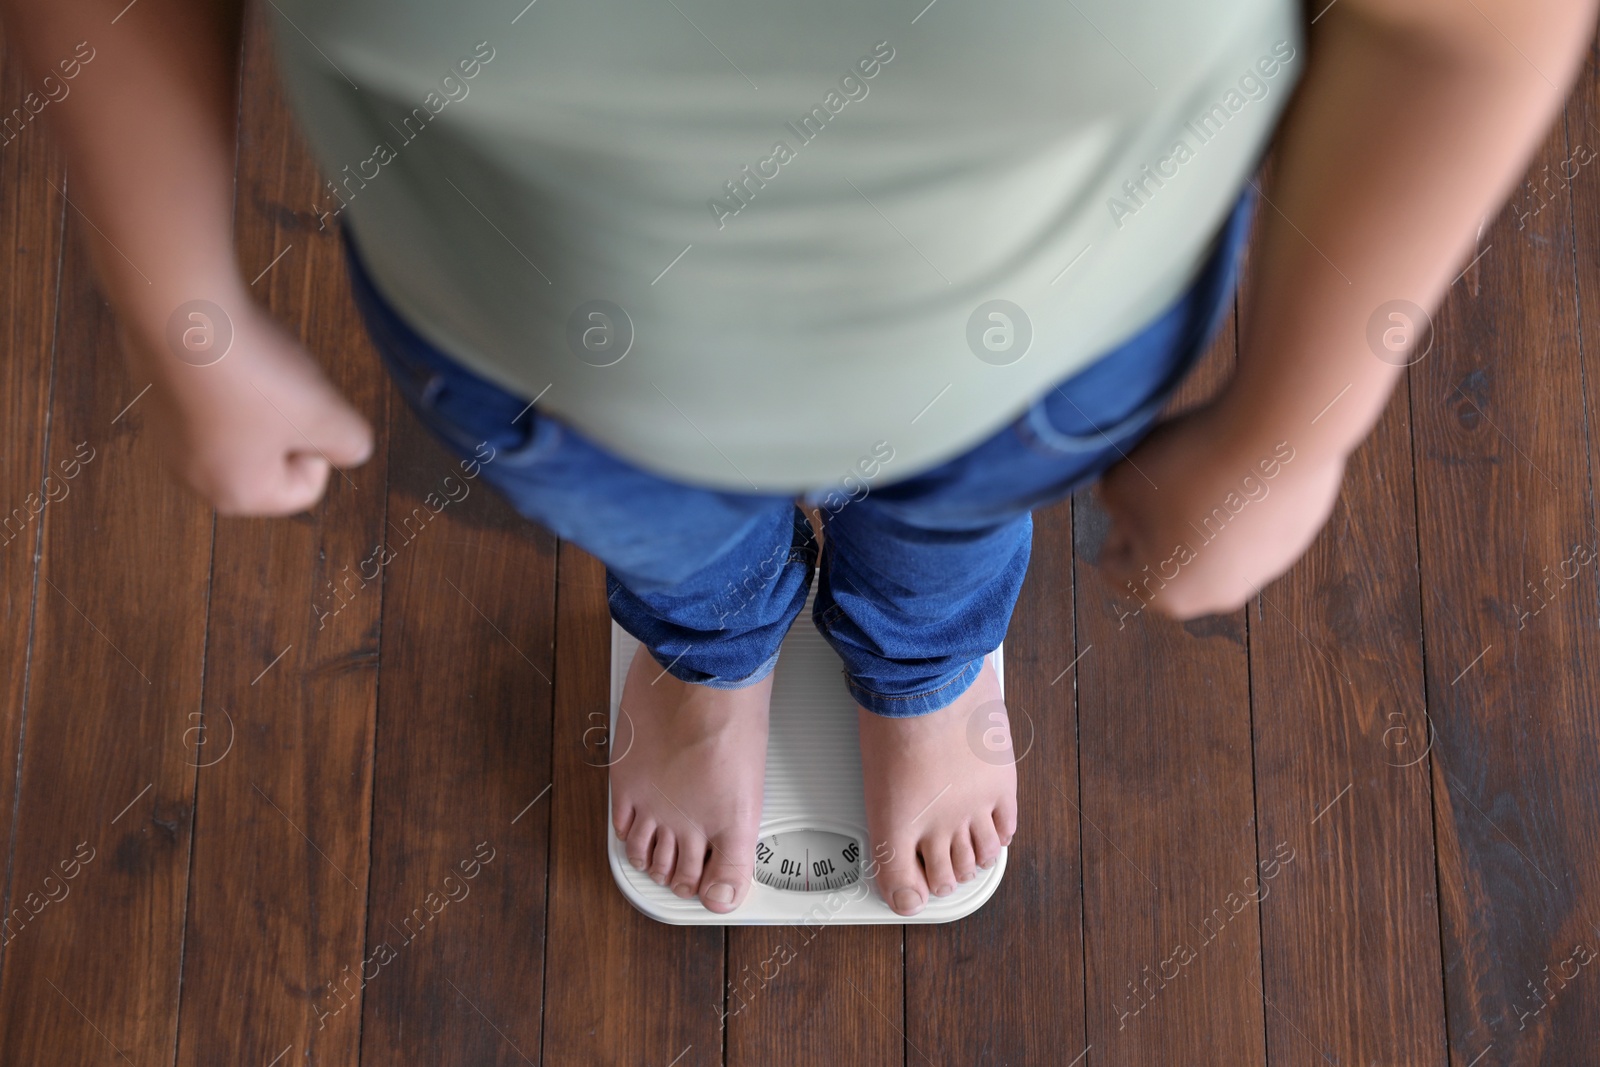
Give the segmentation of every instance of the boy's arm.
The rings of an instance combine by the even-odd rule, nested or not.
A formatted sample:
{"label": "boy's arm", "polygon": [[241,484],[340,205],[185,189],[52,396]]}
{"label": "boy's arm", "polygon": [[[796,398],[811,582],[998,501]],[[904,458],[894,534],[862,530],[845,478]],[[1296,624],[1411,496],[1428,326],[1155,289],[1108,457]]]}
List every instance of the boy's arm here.
{"label": "boy's arm", "polygon": [[[1235,609],[1298,560],[1332,511],[1347,458],[1376,424],[1407,356],[1387,349],[1381,359],[1367,340],[1375,316],[1393,343],[1405,334],[1405,321],[1378,313],[1393,300],[1435,309],[1461,266],[1472,254],[1480,224],[1497,211],[1547,131],[1593,38],[1596,0],[1335,0],[1314,25],[1311,61],[1278,137],[1275,178],[1258,213],[1262,242],[1239,332],[1236,376],[1216,401],[1159,427],[1101,483],[1101,497],[1113,521],[1100,561],[1116,584],[1164,613],[1182,618]],[[1204,522],[1231,492],[1247,502],[1226,524]]]}
{"label": "boy's arm", "polygon": [[[118,315],[136,388],[149,381],[150,426],[165,457],[189,485],[226,513],[280,514],[302,510],[320,498],[332,465],[359,464],[371,450],[371,432],[365,421],[336,394],[307,354],[254,304],[233,258],[232,231],[238,41],[237,6],[196,0],[0,0],[6,41],[40,98],[53,98],[39,115],[63,145],[68,167],[63,193],[88,226],[81,227],[99,284]],[[232,344],[223,358],[207,366],[205,322],[186,319],[190,345],[181,358],[168,339],[169,321],[179,306],[199,299],[221,307],[231,324]]]}

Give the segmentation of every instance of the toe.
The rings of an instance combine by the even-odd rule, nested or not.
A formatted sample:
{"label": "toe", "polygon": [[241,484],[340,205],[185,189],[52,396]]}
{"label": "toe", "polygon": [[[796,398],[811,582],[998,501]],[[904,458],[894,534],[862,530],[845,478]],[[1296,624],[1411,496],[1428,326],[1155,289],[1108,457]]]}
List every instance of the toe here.
{"label": "toe", "polygon": [[613,827],[618,838],[625,840],[635,815],[635,810],[632,805],[619,801],[613,806]]}
{"label": "toe", "polygon": [[994,810],[994,823],[1000,837],[1002,844],[1009,845],[1017,829],[1017,806],[1014,798],[1008,798],[1000,803]]}
{"label": "toe", "polygon": [[906,842],[889,848],[889,856],[880,862],[877,881],[880,894],[896,913],[905,916],[916,915],[925,905],[930,892],[921,867],[917,862],[913,844]]}
{"label": "toe", "polygon": [[676,839],[671,830],[661,827],[657,832],[648,870],[651,879],[658,885],[665,885],[672,873],[676,857]]}
{"label": "toe", "polygon": [[670,884],[675,895],[684,899],[695,896],[701,880],[708,848],[705,839],[697,834],[692,833],[678,843],[677,860]]}
{"label": "toe", "polygon": [[922,859],[923,865],[931,892],[936,896],[943,896],[953,892],[956,885],[955,876],[951,860],[951,841],[949,837],[923,838],[918,847],[918,852]]}
{"label": "toe", "polygon": [[747,894],[753,867],[754,839],[743,835],[726,834],[713,836],[710,841],[710,857],[701,879],[699,893],[702,903],[708,910],[718,913],[732,912],[741,904]]}
{"label": "toe", "polygon": [[646,868],[650,855],[650,847],[655,831],[655,822],[649,818],[642,816],[634,819],[626,839],[626,854],[631,865],[636,869],[641,871]]}
{"label": "toe", "polygon": [[952,840],[950,853],[953,872],[958,882],[965,883],[976,876],[976,854],[970,831],[966,827],[958,828]]}
{"label": "toe", "polygon": [[1001,848],[1000,836],[993,823],[992,818],[986,816],[975,820],[970,827],[976,862],[979,867],[986,869],[992,866],[998,859]]}

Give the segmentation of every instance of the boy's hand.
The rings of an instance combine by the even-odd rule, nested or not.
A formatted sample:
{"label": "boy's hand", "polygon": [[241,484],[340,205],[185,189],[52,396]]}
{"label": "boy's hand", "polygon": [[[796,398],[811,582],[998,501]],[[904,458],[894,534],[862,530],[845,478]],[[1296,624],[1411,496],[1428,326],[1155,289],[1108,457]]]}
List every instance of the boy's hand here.
{"label": "boy's hand", "polygon": [[1116,589],[1129,599],[1135,613],[1146,605],[1180,620],[1239,609],[1266,584],[1287,570],[1304,552],[1329,517],[1341,485],[1346,456],[1321,444],[1268,437],[1237,415],[1214,404],[1181,415],[1158,426],[1125,459],[1107,472],[1098,491],[1112,522],[1098,562]]}
{"label": "boy's hand", "polygon": [[177,356],[168,337],[124,336],[134,376],[151,380],[149,424],[168,468],[223,515],[284,516],[308,509],[321,498],[333,467],[354,467],[366,461],[374,445],[370,424],[338,393],[303,347],[242,294],[226,300],[233,338],[224,355],[213,364],[203,351]]}

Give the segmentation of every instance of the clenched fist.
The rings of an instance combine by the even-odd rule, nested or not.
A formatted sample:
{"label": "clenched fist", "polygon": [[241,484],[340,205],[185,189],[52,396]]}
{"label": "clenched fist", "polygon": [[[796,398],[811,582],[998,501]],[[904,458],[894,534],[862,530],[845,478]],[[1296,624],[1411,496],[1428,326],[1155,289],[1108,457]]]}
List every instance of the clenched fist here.
{"label": "clenched fist", "polygon": [[[226,302],[224,322],[210,312],[190,313],[163,339],[124,338],[134,375],[151,379],[149,425],[164,460],[184,483],[225,515],[282,516],[309,509],[322,497],[333,467],[355,467],[368,459],[374,446],[371,426],[330,383],[304,348],[242,293]],[[226,353],[212,361],[205,347],[227,335]]]}
{"label": "clenched fist", "polygon": [[1122,461],[1105,473],[1098,492],[1112,523],[1099,560],[1102,569],[1136,614],[1146,606],[1179,619],[1235,610],[1299,559],[1328,519],[1342,483],[1346,455],[1307,441],[1273,440],[1213,405],[1185,413],[1158,426]]}

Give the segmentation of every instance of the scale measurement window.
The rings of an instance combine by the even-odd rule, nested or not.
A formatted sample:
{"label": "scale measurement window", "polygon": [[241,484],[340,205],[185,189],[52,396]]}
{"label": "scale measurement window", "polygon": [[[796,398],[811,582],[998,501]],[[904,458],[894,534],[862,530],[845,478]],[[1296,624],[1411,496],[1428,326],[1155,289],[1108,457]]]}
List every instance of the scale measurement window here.
{"label": "scale measurement window", "polygon": [[760,883],[776,889],[798,892],[827,892],[857,883],[861,877],[861,845],[853,836],[817,830],[794,830],[771,835],[758,841],[756,847],[755,877]]}

